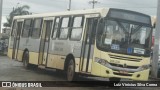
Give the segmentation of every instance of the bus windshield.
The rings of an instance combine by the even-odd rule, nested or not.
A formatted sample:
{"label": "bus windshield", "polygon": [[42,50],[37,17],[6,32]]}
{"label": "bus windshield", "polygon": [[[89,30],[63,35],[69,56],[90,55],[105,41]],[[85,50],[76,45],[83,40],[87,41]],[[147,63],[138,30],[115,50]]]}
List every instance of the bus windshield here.
{"label": "bus windshield", "polygon": [[101,50],[108,51],[116,53],[121,53],[135,55],[145,56],[149,56],[150,54],[150,50],[151,32],[151,27],[148,27],[142,24],[137,24],[128,22],[124,22],[119,20],[110,20],[108,19],[103,21],[103,27],[99,28],[97,35],[97,45]]}

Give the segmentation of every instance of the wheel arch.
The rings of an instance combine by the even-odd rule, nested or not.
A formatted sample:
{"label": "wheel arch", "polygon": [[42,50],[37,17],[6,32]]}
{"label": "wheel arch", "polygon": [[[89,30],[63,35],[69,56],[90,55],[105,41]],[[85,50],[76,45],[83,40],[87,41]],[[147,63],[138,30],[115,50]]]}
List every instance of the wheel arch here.
{"label": "wheel arch", "polygon": [[[73,54],[71,53],[67,55],[64,63],[64,69],[66,72],[67,66],[68,64],[70,59],[73,59],[74,63],[75,64],[75,58]],[[75,66],[76,66],[77,65],[75,65]]]}
{"label": "wheel arch", "polygon": [[24,54],[27,52],[28,52],[28,58],[29,56],[29,51],[26,47],[23,52],[22,61],[23,61]]}

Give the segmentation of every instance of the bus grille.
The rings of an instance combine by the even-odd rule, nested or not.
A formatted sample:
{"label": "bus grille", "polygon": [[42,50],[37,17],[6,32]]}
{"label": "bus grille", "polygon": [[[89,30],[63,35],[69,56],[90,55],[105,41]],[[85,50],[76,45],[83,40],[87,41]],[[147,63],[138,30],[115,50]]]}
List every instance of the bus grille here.
{"label": "bus grille", "polygon": [[109,54],[109,57],[115,59],[123,60],[132,61],[139,62],[143,59],[136,58],[133,58],[121,56],[113,55]]}
{"label": "bus grille", "polygon": [[[138,69],[140,67],[136,66],[130,66],[126,65],[128,66],[124,67],[130,69]],[[122,66],[124,65],[122,65],[118,64],[108,63],[112,66],[118,67],[125,68]]]}
{"label": "bus grille", "polygon": [[113,73],[113,74],[123,76],[132,76],[132,74],[125,74],[114,72]]}

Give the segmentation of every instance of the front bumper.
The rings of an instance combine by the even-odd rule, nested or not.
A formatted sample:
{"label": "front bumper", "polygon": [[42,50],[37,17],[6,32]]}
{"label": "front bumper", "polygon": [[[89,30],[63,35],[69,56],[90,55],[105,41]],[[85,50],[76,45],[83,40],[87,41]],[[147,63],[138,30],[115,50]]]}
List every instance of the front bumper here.
{"label": "front bumper", "polygon": [[[129,70],[131,69],[128,69],[124,70],[126,69],[120,70],[122,69],[117,70],[115,69],[111,69],[107,67],[103,66],[101,66],[101,76],[104,77],[110,78],[111,77],[124,78],[134,80],[147,81],[149,76],[149,69],[143,70],[144,71],[132,70],[132,68],[130,72]],[[124,73],[120,72],[122,71],[126,72]]]}

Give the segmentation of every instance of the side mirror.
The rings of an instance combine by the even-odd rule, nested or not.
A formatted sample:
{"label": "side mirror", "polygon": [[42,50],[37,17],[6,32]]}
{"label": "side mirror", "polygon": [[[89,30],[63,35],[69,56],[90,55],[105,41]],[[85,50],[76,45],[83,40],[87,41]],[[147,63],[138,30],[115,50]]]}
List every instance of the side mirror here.
{"label": "side mirror", "polygon": [[156,28],[156,24],[153,24],[153,28]]}

